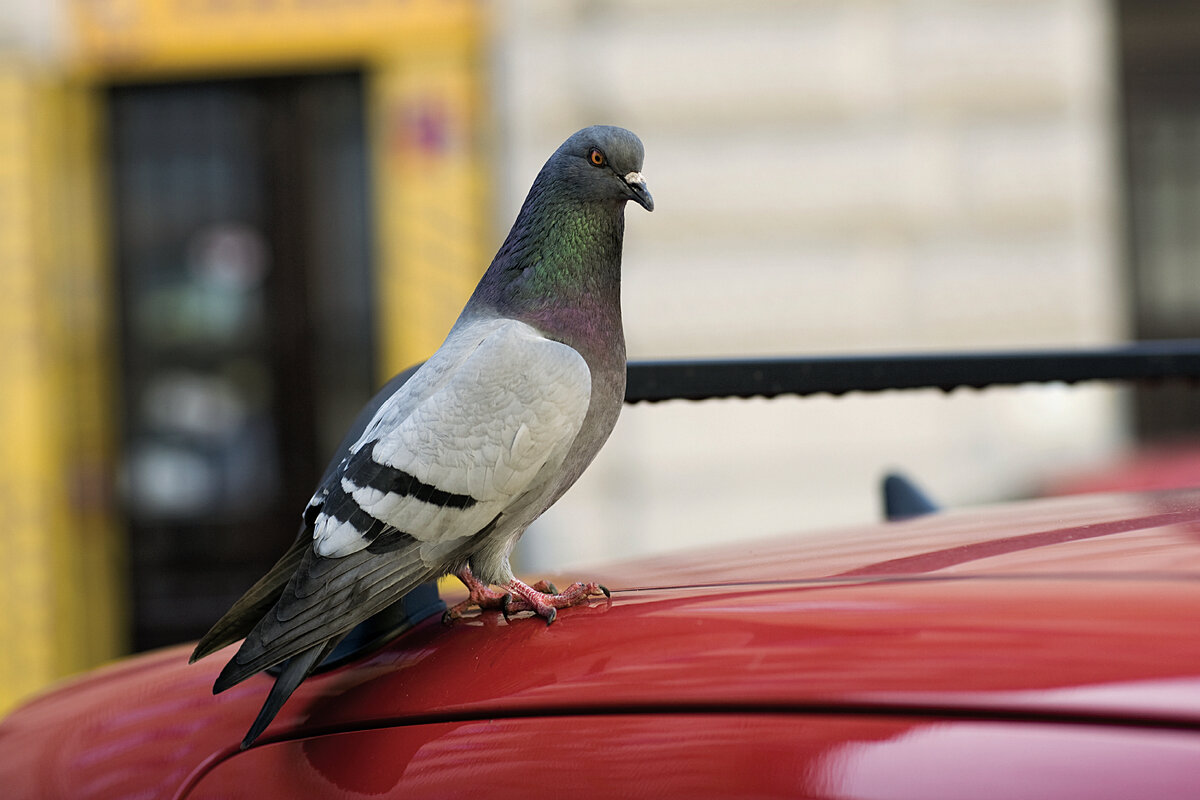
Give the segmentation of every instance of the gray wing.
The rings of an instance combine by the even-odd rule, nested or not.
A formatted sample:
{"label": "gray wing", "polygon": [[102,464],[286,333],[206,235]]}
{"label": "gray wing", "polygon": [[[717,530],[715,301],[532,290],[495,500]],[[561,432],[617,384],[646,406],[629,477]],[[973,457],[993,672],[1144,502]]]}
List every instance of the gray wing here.
{"label": "gray wing", "polygon": [[469,555],[479,535],[487,532],[514,499],[552,483],[581,425],[590,402],[590,373],[581,356],[570,347],[547,339],[523,323],[507,321],[491,326],[475,348],[401,419],[393,412],[396,404],[383,406],[310,511],[315,546],[305,551],[295,574],[272,609],[256,625],[213,687],[218,692],[261,670],[339,636],[424,581],[439,576]]}
{"label": "gray wing", "polygon": [[[298,536],[289,549],[265,575],[261,578],[219,619],[198,643],[189,660],[193,662],[246,637],[261,618],[279,599],[287,583],[296,572],[304,552],[312,548],[311,519],[302,522]],[[398,392],[421,366],[417,365],[396,375],[372,397],[352,422],[347,433],[335,451],[340,454],[347,452],[357,441],[383,405]],[[335,483],[342,460],[339,456],[329,464],[319,484],[324,487]]]}
{"label": "gray wing", "polygon": [[590,372],[581,355],[569,346],[546,338],[529,326],[509,319],[494,324],[471,353],[401,419],[381,408],[379,423],[370,425],[352,449],[335,486],[331,486],[313,525],[315,551],[322,556],[341,557],[366,547],[385,531],[401,531],[421,543],[422,555],[429,564],[439,561],[463,539],[474,536],[517,498],[553,480],[585,418],[591,398]]}
{"label": "gray wing", "polygon": [[189,664],[246,637],[261,618],[279,599],[287,583],[296,572],[306,551],[311,551],[311,536],[303,529],[291,546],[269,571],[252,586],[209,630],[199,641],[189,659]]}
{"label": "gray wing", "polygon": [[420,558],[417,548],[398,543],[398,548],[383,554],[365,549],[341,558],[324,558],[307,548],[294,576],[285,588],[276,604],[255,625],[238,651],[225,667],[214,685],[214,693],[218,693],[260,671],[311,649],[339,639],[354,626],[378,612],[421,583],[438,576]]}

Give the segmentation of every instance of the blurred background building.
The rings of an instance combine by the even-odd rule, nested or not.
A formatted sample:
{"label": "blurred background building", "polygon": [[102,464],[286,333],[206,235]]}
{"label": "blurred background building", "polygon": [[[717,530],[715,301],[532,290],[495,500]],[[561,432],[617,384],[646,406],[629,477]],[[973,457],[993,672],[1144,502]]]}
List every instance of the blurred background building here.
{"label": "blurred background building", "polygon": [[[628,211],[624,310],[631,358],[1026,347],[1200,335],[1200,224],[1200,13],[1192,4],[1043,0],[807,0],[803,2],[470,0],[10,0],[0,14],[0,401],[0,602],[0,711],[49,680],[127,652],[196,638],[286,547],[315,481],[356,409],[385,378],[435,349],[504,234],[541,162],[572,131],[596,121],[624,125],[642,136],[656,212]],[[1197,433],[1200,409],[1180,391],[1050,387],[630,407],[592,470],[522,541],[520,564],[531,573],[693,545],[877,519],[879,476],[901,467],[948,504],[974,504],[1034,493],[1049,480],[1146,441]]]}

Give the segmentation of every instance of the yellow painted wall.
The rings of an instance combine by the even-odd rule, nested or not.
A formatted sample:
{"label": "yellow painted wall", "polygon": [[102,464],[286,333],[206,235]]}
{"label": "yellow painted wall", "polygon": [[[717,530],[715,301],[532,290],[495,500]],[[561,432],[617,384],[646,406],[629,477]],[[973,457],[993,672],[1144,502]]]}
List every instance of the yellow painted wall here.
{"label": "yellow painted wall", "polygon": [[416,48],[430,52],[459,45],[464,37],[476,34],[482,15],[480,0],[204,0],[118,0],[111,2],[68,0],[74,47],[70,67],[103,78],[144,76],[159,79],[178,74],[236,74],[267,69],[316,69],[332,64],[343,66],[388,53]]}
{"label": "yellow painted wall", "polygon": [[381,380],[425,357],[436,348],[491,256],[485,155],[480,134],[487,123],[483,66],[486,13],[480,0],[328,0],[318,3],[305,0],[123,0],[116,14],[110,4],[76,0],[69,5],[75,33],[70,69],[99,82],[130,79],[160,80],[201,75],[259,74],[264,71],[316,71],[331,67],[362,66],[368,78],[369,129],[374,170],[380,369]]}
{"label": "yellow painted wall", "polygon": [[478,54],[466,42],[436,53],[401,53],[378,63],[370,76],[369,96],[377,236],[377,318],[379,322],[380,368],[385,378],[429,356],[439,345],[490,259],[492,239],[486,210],[488,206],[487,173],[479,134],[483,107]]}
{"label": "yellow painted wall", "polygon": [[109,283],[101,262],[96,112],[93,95],[10,59],[0,62],[0,343],[0,509],[6,522],[0,529],[0,603],[5,611],[0,620],[0,711],[49,681],[116,656],[124,650],[123,550],[111,504],[112,452],[109,397],[112,371]]}
{"label": "yellow painted wall", "polygon": [[74,0],[68,4],[72,47],[60,63],[34,68],[16,57],[0,58],[0,343],[0,553],[0,713],[49,682],[120,655],[127,649],[127,546],[114,508],[116,349],[112,266],[108,260],[102,88],[114,82],[362,68],[366,74],[376,247],[376,309],[380,380],[433,352],[490,258],[488,174],[481,134],[487,121],[482,59],[486,19],[477,0],[327,0],[224,0],[123,0],[119,4]]}

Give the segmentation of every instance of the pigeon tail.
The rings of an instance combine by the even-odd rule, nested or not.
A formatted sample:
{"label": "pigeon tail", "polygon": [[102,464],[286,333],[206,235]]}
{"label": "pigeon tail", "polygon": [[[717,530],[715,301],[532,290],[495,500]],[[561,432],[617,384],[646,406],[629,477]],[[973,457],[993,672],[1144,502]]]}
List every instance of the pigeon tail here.
{"label": "pigeon tail", "polygon": [[248,749],[275,717],[286,701],[297,688],[311,673],[334,649],[342,637],[340,636],[323,643],[312,647],[288,660],[283,667],[254,722],[240,744],[242,750]]}

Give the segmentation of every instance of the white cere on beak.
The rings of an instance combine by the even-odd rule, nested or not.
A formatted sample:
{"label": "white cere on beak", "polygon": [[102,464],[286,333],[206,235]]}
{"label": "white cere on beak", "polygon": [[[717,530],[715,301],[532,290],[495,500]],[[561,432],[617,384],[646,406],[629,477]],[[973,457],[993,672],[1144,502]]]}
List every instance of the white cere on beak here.
{"label": "white cere on beak", "polygon": [[654,206],[654,202],[647,188],[645,179],[641,173],[636,171],[631,171],[625,175],[623,179],[627,186],[631,187],[636,197],[638,203],[649,211],[653,211]]}

